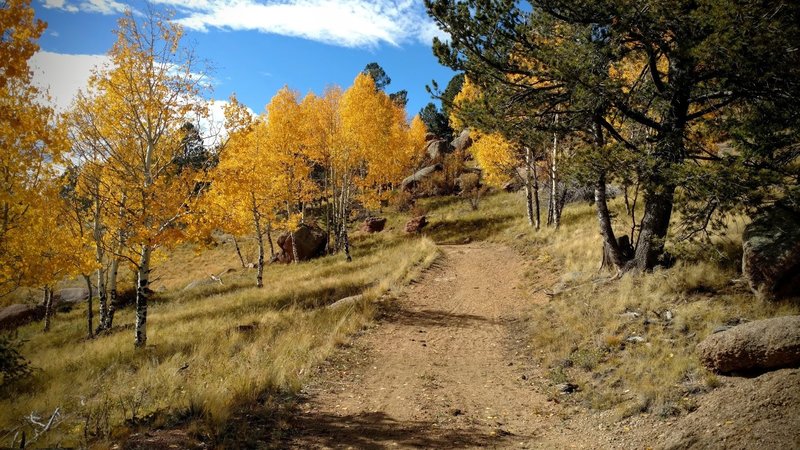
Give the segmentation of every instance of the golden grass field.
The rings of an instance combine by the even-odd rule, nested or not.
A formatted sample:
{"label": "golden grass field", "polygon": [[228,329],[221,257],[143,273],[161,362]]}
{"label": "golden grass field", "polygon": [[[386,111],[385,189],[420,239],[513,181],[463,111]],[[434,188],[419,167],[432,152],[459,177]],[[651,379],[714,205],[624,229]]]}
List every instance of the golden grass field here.
{"label": "golden grass field", "polygon": [[[84,311],[78,309],[55,316],[51,333],[43,334],[39,322],[19,329],[19,336],[27,341],[22,351],[36,369],[34,378],[0,401],[0,445],[5,445],[21,429],[33,430],[28,419],[31,413],[46,421],[57,407],[62,414],[54,427],[38,439],[37,445],[81,446],[91,442],[100,447],[129,433],[139,423],[156,426],[182,422],[213,438],[241,405],[270,402],[265,394],[298,392],[311,368],[330,355],[334,348],[373,320],[376,298],[397,292],[436,259],[438,244],[485,240],[503,243],[519,251],[530,264],[527,277],[532,289],[542,289],[550,295],[548,304],[530,309],[525,333],[534,357],[545,367],[550,381],[544,388],[569,381],[581,389],[569,400],[595,409],[612,411],[620,417],[643,413],[670,416],[694,409],[693,396],[716,387],[716,377],[702,368],[694,353],[694,346],[719,325],[777,315],[800,313],[798,304],[757,301],[738,277],[742,222],[731,219],[729,233],[705,249],[681,249],[681,259],[674,267],[609,281],[611,274],[598,271],[601,249],[594,210],[589,204],[567,205],[560,230],[533,231],[525,219],[522,193],[488,195],[474,212],[464,200],[452,197],[423,200],[414,209],[426,212],[431,223],[424,237],[409,237],[401,231],[408,214],[389,213],[388,231],[375,235],[354,234],[354,262],[347,264],[339,254],[298,265],[272,265],[265,268],[264,289],[254,288],[254,270],[242,269],[229,242],[204,249],[186,245],[162,256],[154,275],[158,298],[151,306],[148,321],[148,347],[143,351],[133,350],[132,309],[119,310],[112,333],[86,341]],[[347,308],[329,309],[320,307],[356,293],[366,293],[364,300]],[[185,289],[188,283],[222,273],[222,281]],[[621,201],[610,204],[621,219]],[[252,243],[245,242],[244,254],[252,255]],[[623,221],[619,231],[629,228]]]}
{"label": "golden grass field", "polygon": [[[297,392],[307,371],[373,318],[373,300],[390,291],[398,290],[436,258],[437,249],[430,239],[404,236],[397,216],[388,224],[395,229],[372,236],[356,234],[353,239],[353,263],[346,263],[340,254],[294,265],[270,265],[265,268],[263,289],[255,288],[255,270],[243,269],[229,244],[198,250],[186,245],[163,257],[154,273],[156,289],[166,288],[150,306],[148,318],[148,346],[142,351],[134,351],[132,323],[135,319],[131,307],[117,312],[114,331],[91,340],[85,339],[84,308],[54,316],[52,331],[42,334],[40,322],[19,329],[19,336],[26,341],[22,351],[36,369],[34,378],[0,401],[0,444],[6,445],[17,431],[27,430],[29,443],[36,445],[84,446],[92,442],[101,447],[106,439],[118,438],[139,421],[147,421],[154,426],[180,417],[198,420],[209,434],[217,433],[237,406],[264,399],[265,392]],[[32,443],[35,427],[30,427],[30,413],[46,422],[58,407],[60,414],[51,430]],[[319,307],[357,293],[365,293],[365,300],[345,308],[328,309]],[[183,289],[191,280],[208,280],[207,272],[217,274],[227,269],[235,269],[221,276],[224,284],[212,283],[190,289]]]}
{"label": "golden grass field", "polygon": [[[453,242],[471,236],[509,244],[528,257],[531,265],[528,278],[533,289],[543,289],[551,296],[548,305],[531,309],[527,327],[533,355],[549,372],[550,383],[544,389],[567,382],[579,385],[580,392],[570,397],[578,403],[597,410],[610,410],[620,418],[640,413],[648,413],[666,417],[693,410],[695,406],[694,396],[718,386],[717,377],[703,368],[695,354],[694,347],[717,327],[749,320],[800,313],[800,303],[758,301],[741,278],[741,237],[745,224],[743,218],[729,217],[726,235],[716,237],[706,246],[668,245],[667,250],[680,255],[674,267],[643,274],[627,274],[620,279],[610,281],[612,273],[599,271],[602,251],[594,206],[587,204],[570,204],[565,208],[560,229],[544,228],[538,232],[533,231],[525,219],[522,194],[501,194],[487,198],[476,213],[468,213],[458,203],[434,210],[442,222],[463,222],[465,227],[445,226],[442,233]],[[625,233],[631,226],[624,221],[624,204],[618,199],[609,204],[618,217],[616,233]],[[466,230],[463,235],[452,235],[456,230]],[[476,224],[476,230],[470,231],[470,224]]]}

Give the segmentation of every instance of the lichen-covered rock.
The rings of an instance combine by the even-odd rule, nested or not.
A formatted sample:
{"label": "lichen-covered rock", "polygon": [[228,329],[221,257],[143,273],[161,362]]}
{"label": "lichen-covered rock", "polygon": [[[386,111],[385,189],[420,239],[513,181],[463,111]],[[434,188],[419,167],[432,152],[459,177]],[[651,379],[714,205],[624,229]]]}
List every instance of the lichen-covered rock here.
{"label": "lichen-covered rock", "polygon": [[10,330],[36,320],[41,320],[44,316],[44,306],[40,305],[14,304],[0,310],[0,330]]}
{"label": "lichen-covered rock", "polygon": [[427,217],[423,215],[423,216],[414,217],[407,222],[405,226],[405,233],[418,233],[428,224]]}
{"label": "lichen-covered rock", "polygon": [[430,166],[425,167],[419,170],[412,175],[402,180],[401,185],[402,189],[407,190],[413,190],[424,180],[429,177],[436,172],[443,170],[443,166],[440,164],[435,164]]}
{"label": "lichen-covered rock", "polygon": [[800,366],[800,316],[784,316],[745,323],[711,335],[697,345],[697,352],[704,365],[713,371],[721,373],[740,372],[758,372]]}
{"label": "lichen-covered rock", "polygon": [[470,136],[470,132],[469,128],[466,128],[453,140],[451,144],[454,149],[459,152],[464,151],[471,147],[473,141]]}
{"label": "lichen-covered rock", "polygon": [[364,222],[362,226],[362,230],[368,233],[376,233],[381,231],[384,229],[387,219],[378,217],[368,217]]}
{"label": "lichen-covered rock", "polygon": [[800,210],[786,204],[779,204],[763,211],[745,228],[743,235],[743,249],[742,272],[754,293],[761,298],[776,299],[800,295]]}
{"label": "lichen-covered rock", "polygon": [[432,161],[437,161],[441,159],[441,157],[450,152],[450,146],[446,141],[438,139],[430,141],[426,144],[426,154],[428,158]]}
{"label": "lichen-covered rock", "polygon": [[276,257],[277,262],[289,263],[294,261],[294,250],[293,239],[296,239],[297,259],[299,261],[309,260],[324,255],[327,242],[327,236],[324,230],[312,225],[305,224],[301,224],[294,233],[284,233],[279,236],[277,240],[277,244],[281,250]]}

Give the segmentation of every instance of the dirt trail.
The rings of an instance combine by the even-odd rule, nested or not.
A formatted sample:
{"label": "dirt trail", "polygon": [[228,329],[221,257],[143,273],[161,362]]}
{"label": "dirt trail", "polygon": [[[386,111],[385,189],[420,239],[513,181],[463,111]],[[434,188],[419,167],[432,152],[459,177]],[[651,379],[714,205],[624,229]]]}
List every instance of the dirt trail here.
{"label": "dirt trail", "polygon": [[519,255],[504,246],[482,243],[459,246],[442,246],[444,255],[392,308],[378,326],[358,337],[350,347],[321,368],[317,380],[305,390],[307,398],[293,422],[290,448],[457,448],[490,447],[536,448],[569,447],[575,444],[574,436],[569,436],[561,420],[553,416],[556,408],[536,386],[538,371],[530,366],[523,336],[515,336],[513,332],[525,310],[544,300],[543,294],[532,294],[523,284],[525,266]]}

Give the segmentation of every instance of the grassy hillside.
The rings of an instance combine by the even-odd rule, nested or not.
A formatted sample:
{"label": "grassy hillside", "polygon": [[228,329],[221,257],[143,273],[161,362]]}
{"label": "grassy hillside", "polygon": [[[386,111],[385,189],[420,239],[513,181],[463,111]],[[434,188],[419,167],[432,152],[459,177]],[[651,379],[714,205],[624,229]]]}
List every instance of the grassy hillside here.
{"label": "grassy hillside", "polygon": [[[133,350],[132,309],[119,311],[113,332],[86,341],[83,308],[55,316],[51,333],[43,334],[39,322],[19,329],[19,336],[27,341],[22,351],[36,369],[34,379],[0,400],[0,445],[6,445],[18,431],[26,430],[30,442],[37,428],[31,425],[30,414],[46,422],[58,407],[59,414],[50,430],[39,438],[34,445],[78,446],[120,437],[139,424],[157,426],[180,421],[189,422],[198,432],[212,436],[224,432],[224,424],[239,405],[267,401],[270,393],[297,391],[309,368],[324,358],[351,333],[369,323],[374,310],[371,300],[391,290],[398,290],[437,257],[435,245],[428,239],[405,236],[400,229],[402,217],[391,217],[388,231],[375,235],[354,235],[353,263],[346,263],[340,254],[297,265],[272,265],[265,268],[264,289],[254,288],[254,270],[242,269],[229,243],[200,251],[188,245],[163,256],[155,273],[158,295],[148,315],[148,347],[142,351]],[[366,300],[344,308],[328,309],[320,307],[356,293],[365,293]],[[208,274],[222,273],[223,284],[208,282]],[[184,289],[193,280],[201,280],[200,286]]]}
{"label": "grassy hillside", "polygon": [[[672,268],[611,280],[611,274],[598,271],[601,251],[593,206],[585,204],[567,205],[560,229],[532,230],[524,216],[522,193],[487,195],[476,212],[455,196],[418,201],[416,212],[427,212],[430,222],[423,239],[405,236],[400,229],[408,214],[391,214],[387,232],[354,236],[354,261],[348,265],[339,255],[297,265],[272,265],[265,272],[265,289],[254,289],[254,270],[242,269],[230,242],[207,248],[184,246],[161,256],[155,286],[159,293],[149,315],[148,346],[144,351],[133,351],[132,310],[120,311],[113,333],[85,341],[83,310],[57,315],[51,333],[42,334],[38,323],[22,328],[19,335],[27,341],[23,351],[37,369],[34,379],[0,402],[0,444],[7,444],[16,431],[26,429],[31,436],[30,413],[45,422],[57,407],[60,413],[53,428],[36,443],[70,445],[117,440],[138,427],[180,426],[212,440],[223,439],[231,418],[244,405],[272,404],[273,393],[296,393],[311,368],[371,320],[376,307],[371,300],[388,291],[396,291],[437,257],[435,244],[487,240],[508,244],[527,258],[530,291],[546,291],[550,299],[546,305],[525,305],[528,320],[523,329],[533,358],[547,373],[541,386],[559,401],[607,412],[620,418],[644,412],[667,417],[694,409],[697,397],[714,388],[719,380],[700,366],[693,348],[716,327],[769,316],[800,313],[797,303],[766,303],[755,299],[739,278],[741,222],[732,221],[729,234],[705,249],[681,248],[679,262]],[[346,308],[331,310],[320,307],[348,295],[365,292],[366,300]],[[558,384],[574,383],[579,390],[572,396],[557,395]],[[208,275],[222,273],[222,284],[211,281]],[[252,243],[244,242],[244,255],[252,254]],[[611,202],[621,218],[621,203]]]}
{"label": "grassy hillside", "polygon": [[[542,387],[552,393],[553,398],[612,413],[620,418],[639,413],[649,413],[666,417],[694,410],[697,396],[718,386],[718,378],[704,369],[695,354],[695,346],[718,327],[768,317],[800,313],[798,302],[767,302],[756,299],[741,278],[741,236],[744,226],[743,219],[730,219],[727,236],[718,236],[706,248],[669,245],[667,250],[679,255],[677,265],[645,274],[629,274],[611,281],[611,273],[599,271],[602,250],[594,207],[587,204],[572,204],[565,207],[560,230],[533,231],[525,219],[522,193],[493,195],[487,198],[476,212],[467,212],[462,203],[441,199],[429,201],[433,219],[430,235],[436,239],[455,242],[483,238],[508,244],[527,256],[530,263],[528,278],[532,290],[544,290],[551,298],[547,306],[531,308],[527,325],[531,354],[548,372],[548,380]],[[570,397],[558,396],[556,385],[574,383],[580,391]],[[618,218],[625,217],[623,204],[618,199],[610,204]],[[624,234],[630,227],[624,223],[616,231]]]}

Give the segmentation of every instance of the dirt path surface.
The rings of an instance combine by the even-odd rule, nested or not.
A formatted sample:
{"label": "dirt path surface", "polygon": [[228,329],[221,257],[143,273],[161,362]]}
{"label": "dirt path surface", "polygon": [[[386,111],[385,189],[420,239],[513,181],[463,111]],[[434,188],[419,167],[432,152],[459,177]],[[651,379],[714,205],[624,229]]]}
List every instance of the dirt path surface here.
{"label": "dirt path surface", "polygon": [[519,255],[504,246],[481,243],[459,246],[442,246],[443,256],[387,313],[377,326],[356,339],[352,346],[321,367],[317,381],[305,389],[306,400],[301,406],[301,413],[293,420],[290,447],[297,448],[493,448],[562,448],[574,445],[574,436],[566,435],[560,420],[553,416],[555,407],[536,386],[531,367],[527,367],[523,336],[515,336],[513,331],[525,310],[544,300],[543,294],[531,294],[522,283],[525,267]]}

